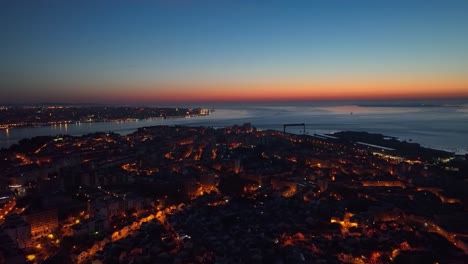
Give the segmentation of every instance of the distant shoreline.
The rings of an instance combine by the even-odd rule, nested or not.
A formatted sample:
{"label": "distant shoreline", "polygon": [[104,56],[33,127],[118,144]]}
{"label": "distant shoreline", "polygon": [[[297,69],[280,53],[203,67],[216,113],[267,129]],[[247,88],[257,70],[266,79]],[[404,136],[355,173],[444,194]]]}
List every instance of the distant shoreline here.
{"label": "distant shoreline", "polygon": [[[212,110],[200,108],[168,108],[146,107],[120,107],[98,106],[38,106],[20,106],[16,107],[1,107],[0,110],[4,117],[0,117],[0,129],[7,130],[15,128],[40,127],[86,123],[97,123],[101,122],[106,123],[136,122],[141,120],[154,119],[184,118],[191,117],[209,115]],[[45,121],[36,121],[38,120],[47,120]]]}
{"label": "distant shoreline", "polygon": [[179,116],[157,117],[151,117],[139,119],[137,118],[117,119],[107,120],[77,121],[67,121],[48,123],[29,124],[13,126],[5,125],[0,125],[0,129],[6,130],[10,129],[21,128],[46,127],[56,126],[59,125],[78,124],[83,123],[83,124],[102,123],[116,123],[135,122],[147,120],[155,120],[172,119],[185,118],[201,116],[202,115],[191,115],[187,116]]}
{"label": "distant shoreline", "polygon": [[[191,116],[169,117],[162,119],[157,116],[149,119],[131,119],[109,122],[89,122],[58,124],[39,127],[18,127],[8,131],[0,129],[0,147],[6,148],[24,138],[30,138],[36,136],[63,135],[83,135],[99,131],[112,132],[127,134],[136,130],[140,127],[160,125],[181,125],[215,127],[222,127],[231,126],[236,124],[249,123],[262,130],[271,129],[282,131],[284,123],[305,123],[307,132],[321,135],[341,131],[362,131],[390,136],[402,141],[418,143],[425,147],[463,154],[468,153],[468,146],[466,140],[466,131],[468,131],[468,115],[464,112],[466,108],[464,103],[462,107],[445,107],[439,108],[415,107],[413,112],[405,108],[385,109],[371,108],[361,111],[357,108],[348,108],[340,106],[303,104],[279,105],[218,105],[214,113],[211,109],[216,105],[204,106],[210,113],[206,116]],[[298,129],[290,128],[292,132],[299,133]],[[0,119],[4,117],[0,109]],[[434,102],[438,104],[445,104],[445,102]],[[282,115],[275,115],[281,110]],[[350,111],[354,112],[354,115],[349,115]],[[326,108],[325,112],[322,108]]]}

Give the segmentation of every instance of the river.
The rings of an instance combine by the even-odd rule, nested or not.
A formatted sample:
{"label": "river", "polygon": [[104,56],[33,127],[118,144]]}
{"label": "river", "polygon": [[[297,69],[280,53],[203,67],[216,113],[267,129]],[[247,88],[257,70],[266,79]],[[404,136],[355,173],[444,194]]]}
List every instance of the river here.
{"label": "river", "polygon": [[[382,103],[378,106],[368,102],[347,102],[319,103],[315,102],[287,103],[261,103],[196,105],[201,107],[214,108],[214,112],[208,116],[185,118],[157,119],[150,119],[126,122],[73,123],[52,126],[16,128],[0,131],[0,147],[6,148],[24,138],[48,135],[81,135],[96,132],[115,132],[121,134],[126,134],[134,132],[140,127],[160,125],[178,125],[224,127],[236,124],[251,123],[259,129],[269,129],[282,130],[285,123],[306,123],[306,134],[321,134],[347,130],[352,131],[364,131],[383,134],[396,137],[400,139],[419,143],[423,146],[455,152],[460,154],[468,152],[468,101],[431,101],[424,103],[400,102]],[[288,128],[288,132],[297,133],[304,133],[301,128]]]}

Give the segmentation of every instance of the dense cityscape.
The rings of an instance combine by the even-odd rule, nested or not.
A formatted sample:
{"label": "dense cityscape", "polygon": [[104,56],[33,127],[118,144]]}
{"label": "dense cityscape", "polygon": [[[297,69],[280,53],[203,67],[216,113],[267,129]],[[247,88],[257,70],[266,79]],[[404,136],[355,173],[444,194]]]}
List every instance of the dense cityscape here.
{"label": "dense cityscape", "polygon": [[68,1],[58,0],[0,1],[0,196],[0,264],[295,264],[318,263],[381,264],[393,263],[468,264],[468,1],[410,0],[377,1],[373,0],[346,1],[170,0],[137,1],[95,0]]}
{"label": "dense cityscape", "polygon": [[258,130],[249,124],[222,128],[171,126],[144,127],[131,134],[97,133],[82,136],[38,137],[24,140],[8,149],[0,150],[1,204],[0,263],[391,263],[466,263],[468,252],[466,196],[468,164],[466,156],[424,148],[415,143],[403,142],[381,135],[356,132],[342,132],[331,135],[297,135],[271,130]]}

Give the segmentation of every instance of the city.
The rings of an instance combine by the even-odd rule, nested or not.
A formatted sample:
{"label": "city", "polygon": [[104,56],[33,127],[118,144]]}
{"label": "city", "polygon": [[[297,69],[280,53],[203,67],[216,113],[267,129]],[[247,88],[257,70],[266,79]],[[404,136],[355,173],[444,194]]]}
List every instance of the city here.
{"label": "city", "polygon": [[122,122],[154,118],[159,118],[164,119],[168,118],[197,116],[202,115],[208,115],[210,110],[206,109],[170,108],[140,107],[95,106],[70,106],[58,104],[53,105],[39,106],[35,105],[31,106],[0,106],[0,129],[8,130],[12,128],[62,125],[66,125],[72,123],[112,122]]}
{"label": "city", "polygon": [[163,0],[141,1],[119,0],[13,0],[0,3],[0,264],[344,264],[427,264],[468,264],[468,0],[358,0],[270,1],[248,0]]}
{"label": "city", "polygon": [[426,153],[430,150],[415,145],[411,152],[408,148],[392,149],[384,146],[392,139],[383,139],[382,146],[374,145],[377,135],[370,136],[369,144],[348,139],[357,137],[363,139],[359,133],[345,132],[327,136],[297,135],[269,130],[261,131],[248,124],[218,129],[202,127],[168,126],[147,127],[125,136],[112,133],[98,133],[77,137],[37,137],[0,151],[2,191],[2,202],[1,221],[3,258],[9,263],[158,263],[306,263],[314,262],[371,263],[428,263],[463,263],[468,253],[466,218],[466,174],[468,167],[467,157],[442,151],[430,151],[431,155],[414,156],[412,152]]}

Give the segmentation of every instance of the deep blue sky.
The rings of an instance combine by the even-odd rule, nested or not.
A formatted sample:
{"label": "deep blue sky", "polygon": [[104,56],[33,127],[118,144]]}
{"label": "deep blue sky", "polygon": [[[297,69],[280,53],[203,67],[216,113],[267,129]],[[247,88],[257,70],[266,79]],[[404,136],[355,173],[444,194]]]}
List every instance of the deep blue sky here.
{"label": "deep blue sky", "polygon": [[[466,88],[468,72],[468,1],[240,1],[167,0],[159,1],[4,1],[0,2],[0,22],[2,37],[0,44],[0,85],[4,93],[0,101],[43,101],[46,93],[56,100],[89,100],[95,91],[97,100],[103,100],[111,93],[122,95],[137,90],[140,96],[150,91],[155,100],[180,96],[194,96],[194,91],[206,83],[229,84],[223,87],[200,89],[200,98],[216,89],[219,96],[235,96],[234,86],[240,83],[277,82],[287,83],[332,82],[338,92],[344,88],[342,82],[354,87],[362,83],[376,82],[376,89],[380,89],[378,83],[393,78],[401,78],[410,83],[427,80],[447,81],[447,88],[456,88],[458,93]],[[178,84],[177,88],[168,88],[168,84]],[[239,86],[239,91],[248,92],[247,88]],[[301,88],[299,93],[311,88]],[[196,84],[197,88],[186,84]]]}

